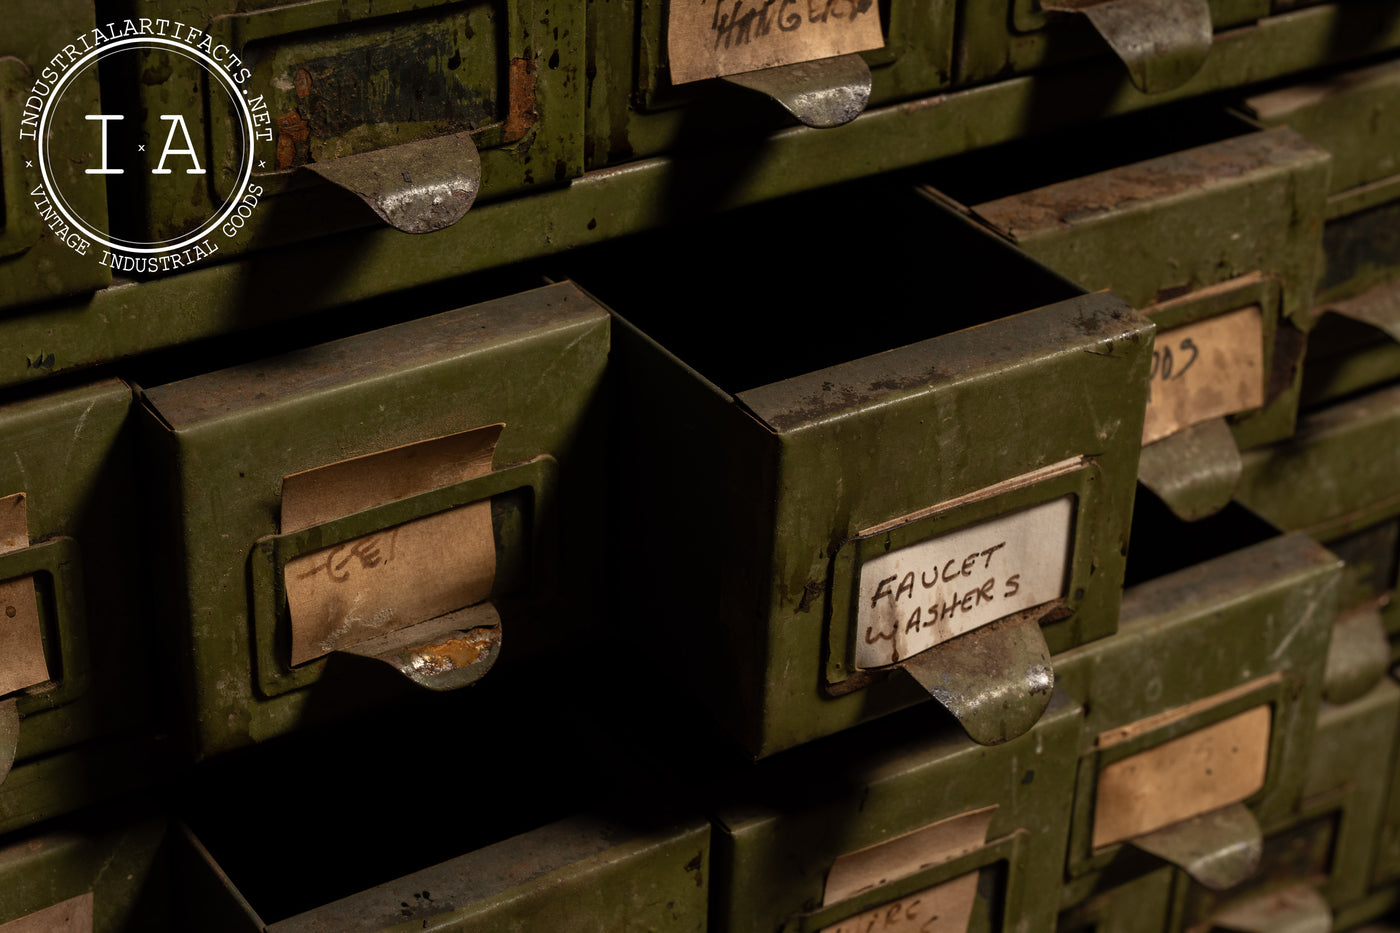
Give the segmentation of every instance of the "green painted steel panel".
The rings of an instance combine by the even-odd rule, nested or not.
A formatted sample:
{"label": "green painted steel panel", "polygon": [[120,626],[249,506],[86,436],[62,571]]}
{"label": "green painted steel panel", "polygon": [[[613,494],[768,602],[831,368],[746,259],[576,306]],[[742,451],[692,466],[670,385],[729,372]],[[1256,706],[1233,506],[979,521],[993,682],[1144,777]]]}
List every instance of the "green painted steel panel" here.
{"label": "green painted steel panel", "polygon": [[171,889],[165,845],[168,825],[148,807],[88,812],[20,835],[10,835],[0,847],[0,924],[39,913],[74,898],[89,899],[91,926],[44,926],[31,929],[90,929],[95,933],[169,930]]}
{"label": "green painted steel panel", "polygon": [[[962,0],[959,4],[957,78],[958,84],[973,84],[1090,57],[1102,57],[1114,54],[1084,16],[1045,11],[1038,0]],[[1209,0],[1210,16],[1214,31],[1222,32],[1258,21],[1270,13],[1268,0]],[[1153,11],[1133,11],[1133,15],[1141,17],[1153,16]]]}
{"label": "green painted steel panel", "polygon": [[[46,105],[57,74],[49,62],[80,34],[94,26],[93,0],[54,0],[24,8],[23,15],[9,17],[0,44],[0,309],[9,309],[97,290],[111,283],[111,271],[97,262],[101,254],[89,245],[82,256],[65,241],[80,239],[52,207],[37,162],[37,137],[29,124]],[[108,214],[104,177],[86,175],[84,169],[97,161],[99,141],[81,115],[101,112],[95,84],[49,125],[48,140],[58,185],[67,194],[71,210],[100,224]]]}
{"label": "green painted steel panel", "polygon": [[[708,148],[721,143],[746,151],[775,128],[793,122],[774,102],[714,79],[677,87],[671,84],[666,47],[667,3],[663,0],[611,0],[590,5],[588,16],[588,100],[586,165],[590,170],[681,149]],[[954,32],[954,0],[883,0],[879,4],[885,46],[861,54],[873,74],[869,106],[880,107],[937,92],[951,82]]]}
{"label": "green painted steel panel", "polygon": [[1372,889],[1371,878],[1388,779],[1400,714],[1400,690],[1387,678],[1361,699],[1340,706],[1324,703],[1319,709],[1301,796],[1292,812],[1265,825],[1264,854],[1258,874],[1229,891],[1214,892],[1187,882],[1184,897],[1184,917],[1191,924],[1228,907],[1302,883],[1314,887],[1337,916],[1363,904]]}
{"label": "green painted steel panel", "polygon": [[[0,826],[16,827],[30,820],[79,807],[110,792],[83,770],[82,755],[59,760],[48,756],[102,736],[155,730],[154,698],[159,689],[151,681],[150,645],[145,627],[147,598],[142,578],[140,511],[129,492],[135,481],[130,388],[118,379],[0,404],[0,443],[9,454],[0,465],[0,496],[26,494],[29,546],[0,556],[0,579],[34,575],[46,664],[52,679],[14,693],[20,717],[16,768],[0,785]],[[58,800],[44,782],[24,777],[31,765],[65,791]]]}
{"label": "green painted steel panel", "polygon": [[[1264,786],[1244,801],[1265,828],[1291,812],[1310,764],[1309,751],[1321,696],[1323,667],[1335,609],[1341,561],[1302,534],[1276,538],[1127,589],[1116,634],[1066,653],[1057,659],[1057,685],[1086,707],[1067,869],[1069,876],[1111,877],[1144,858],[1123,843],[1094,848],[1092,841],[1098,776],[1106,766],[1267,703],[1271,718]],[[1099,737],[1115,729],[1133,730],[1133,738],[1100,749]],[[1082,882],[1074,892],[1083,896],[1089,888]]]}
{"label": "green painted steel panel", "polygon": [[797,128],[774,131],[745,149],[707,149],[590,172],[563,188],[479,206],[451,228],[423,237],[386,230],[363,230],[237,261],[195,268],[174,277],[102,289],[91,298],[7,316],[0,327],[0,385],[11,385],[152,350],[313,314],[417,285],[446,282],[458,276],[804,190],[900,168],[976,148],[1294,72],[1327,61],[1344,61],[1400,41],[1400,24],[1389,15],[1389,3],[1352,0],[1265,19],[1257,27],[1221,33],[1200,75],[1179,90],[1152,97],[1129,87],[1118,65],[1019,78],[871,110],[838,132]]}
{"label": "green painted steel panel", "polygon": [[[497,564],[493,602],[501,612],[506,659],[579,638],[601,598],[589,560],[559,556],[593,554],[603,526],[601,409],[595,400],[608,350],[608,315],[572,285],[560,284],[334,342],[300,352],[145,390],[145,437],[168,580],[164,618],[189,701],[187,714],[196,754],[203,756],[270,737],[344,708],[370,702],[374,680],[361,674],[327,679],[330,664],[349,666],[355,659],[335,657],[291,665],[283,581],[265,546],[315,549],[317,534],[329,542],[364,535],[490,495],[504,510],[510,488],[525,502],[501,518],[493,507]],[[494,471],[481,477],[324,524],[294,536],[279,536],[282,478],[310,468],[501,422],[505,425],[494,452]]]}
{"label": "green painted steel panel", "polygon": [[[620,243],[616,252],[580,257],[575,277],[618,313],[613,364],[618,373],[618,529],[648,528],[635,579],[638,607],[666,606],[668,625],[658,630],[650,610],[632,612],[634,628],[670,648],[694,690],[752,755],[767,755],[911,704],[924,695],[899,670],[853,671],[848,660],[859,638],[852,575],[880,546],[864,531],[893,522],[903,545],[1067,495],[1075,496],[1076,526],[1065,598],[1043,623],[1051,652],[1107,634],[1114,629],[1141,429],[1150,327],[1107,293],[1087,297],[976,227],[904,191],[869,188],[735,217],[732,225],[695,226],[679,237]],[[805,273],[817,244],[842,244],[842,231],[859,229],[867,239],[857,255],[881,255],[881,275]],[[922,511],[1040,469],[1085,457],[1062,475],[925,517]],[[759,256],[774,276],[739,291],[711,262]],[[780,342],[732,341],[706,311],[740,321],[759,315]],[[701,583],[676,600],[676,575]]]}
{"label": "green painted steel panel", "polygon": [[[258,160],[250,182],[260,191],[251,218],[234,237],[221,240],[219,259],[250,249],[277,248],[315,236],[383,223],[352,193],[335,187],[301,166],[467,132],[481,156],[481,201],[514,198],[537,187],[560,185],[583,171],[583,4],[519,0],[302,0],[292,3],[217,0],[121,0],[108,18],[161,18],[194,26],[238,56],[246,88],[269,121],[254,132],[271,131],[271,140],[256,143]],[[195,228],[231,195],[240,166],[234,164],[239,110],[189,56],[157,51],[123,55],[108,81],[108,110],[130,114],[151,141],[165,140],[173,125],[163,115],[182,114],[200,157],[208,160],[205,175],[132,173],[113,181],[112,224],[130,239],[162,240]],[[428,174],[452,166],[445,148],[426,163],[399,149],[379,185],[398,191],[398,175]],[[403,190],[410,191],[414,179],[405,176]]]}
{"label": "green painted steel panel", "polygon": [[[968,931],[1053,931],[1081,710],[1059,693],[1032,731],[997,747],[978,746],[946,725],[941,730],[908,713],[760,765],[755,774],[735,782],[717,804],[714,842],[715,932],[811,933],[830,928],[857,928],[846,921],[876,909],[929,897],[929,888],[976,872],[979,878]],[[974,848],[929,853],[930,863],[915,862],[871,888],[823,902],[829,873],[838,858],[985,807],[994,807],[985,836]]]}

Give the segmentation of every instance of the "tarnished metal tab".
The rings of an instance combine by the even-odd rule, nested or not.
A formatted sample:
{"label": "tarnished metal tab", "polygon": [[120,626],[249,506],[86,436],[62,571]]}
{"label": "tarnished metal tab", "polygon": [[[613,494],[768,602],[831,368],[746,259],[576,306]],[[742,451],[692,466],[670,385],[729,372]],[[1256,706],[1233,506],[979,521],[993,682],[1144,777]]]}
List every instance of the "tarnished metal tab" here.
{"label": "tarnished metal tab", "polygon": [[499,656],[502,638],[500,616],[490,603],[483,603],[344,648],[343,652],[383,661],[417,684],[433,691],[453,690],[473,684],[489,671]]}
{"label": "tarnished metal tab", "polygon": [[15,760],[19,739],[19,719],[17,699],[12,697],[0,702],[0,784],[8,775]]}
{"label": "tarnished metal tab", "polygon": [[1042,9],[1063,12],[1077,12],[1085,15],[1124,63],[1135,86],[1145,93],[1161,93],[1180,87],[1200,70],[1211,48],[1213,28],[1208,0],[1041,0]]}
{"label": "tarnished metal tab", "polygon": [[1042,613],[1033,610],[1000,620],[933,647],[901,663],[901,667],[957,718],[971,739],[983,745],[997,745],[1024,734],[1039,720],[1051,697],[1054,680],[1049,651],[1039,624]]}
{"label": "tarnished metal tab", "polygon": [[1139,480],[1165,502],[1175,515],[1185,521],[1195,521],[1218,512],[1230,502],[1240,479],[1242,464],[1239,450],[1231,430],[1223,419],[1216,418],[1192,426],[1143,447],[1139,466]]}
{"label": "tarnished metal tab", "polygon": [[1133,839],[1131,844],[1179,867],[1199,883],[1213,890],[1223,890],[1233,887],[1252,876],[1258,869],[1262,853],[1262,834],[1257,820],[1245,805],[1236,803]]}
{"label": "tarnished metal tab", "polygon": [[872,77],[869,67],[861,56],[855,53],[825,59],[770,68],[727,76],[723,80],[771,97],[805,125],[817,128],[831,128],[851,122],[866,108],[872,89]]}
{"label": "tarnished metal tab", "polygon": [[1325,700],[1334,704],[1345,704],[1364,696],[1385,675],[1390,659],[1390,648],[1380,611],[1373,606],[1340,616],[1334,623],[1328,651],[1323,687]]}
{"label": "tarnished metal tab", "polygon": [[408,143],[320,162],[308,163],[305,167],[361,198],[388,224],[406,233],[428,233],[451,226],[470,209],[478,193],[481,179],[481,159],[469,131],[456,134]]}
{"label": "tarnished metal tab", "polygon": [[1225,908],[1211,918],[1212,929],[1234,930],[1243,933],[1330,933],[1333,927],[1332,912],[1327,902],[1315,888],[1306,884],[1299,884]]}

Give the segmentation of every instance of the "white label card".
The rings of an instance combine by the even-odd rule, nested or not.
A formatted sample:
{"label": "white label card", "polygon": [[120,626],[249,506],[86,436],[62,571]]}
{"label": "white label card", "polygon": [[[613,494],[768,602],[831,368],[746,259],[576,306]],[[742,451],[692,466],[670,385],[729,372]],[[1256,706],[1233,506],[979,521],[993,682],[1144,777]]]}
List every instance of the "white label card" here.
{"label": "white label card", "polygon": [[1218,417],[1260,407],[1264,404],[1264,363],[1262,310],[1257,306],[1251,306],[1193,323],[1157,332],[1154,344],[1143,443],[1151,443],[1192,425]]}
{"label": "white label card", "polygon": [[893,551],[864,562],[860,571],[856,641],[856,667],[873,668],[895,664],[950,639],[1014,613],[1046,603],[1064,595],[1074,519],[1074,497],[1067,496]]}
{"label": "white label card", "polygon": [[670,0],[668,22],[668,55],[672,83],[678,85],[709,78],[816,60],[882,47],[884,43],[877,0]]}

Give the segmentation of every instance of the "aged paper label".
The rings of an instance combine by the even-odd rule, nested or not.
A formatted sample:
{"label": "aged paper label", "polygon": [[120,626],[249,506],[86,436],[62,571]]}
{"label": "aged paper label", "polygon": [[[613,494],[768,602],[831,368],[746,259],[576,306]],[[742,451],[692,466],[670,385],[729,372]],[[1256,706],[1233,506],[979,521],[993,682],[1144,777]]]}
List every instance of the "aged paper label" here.
{"label": "aged paper label", "polygon": [[1256,305],[1157,333],[1149,379],[1149,395],[1143,437],[1144,444],[1166,437],[1185,427],[1226,415],[1263,406],[1265,381],[1262,310]]}
{"label": "aged paper label", "polygon": [[1245,799],[1264,786],[1272,715],[1268,705],[1263,705],[1111,764],[1100,772],[1097,783],[1092,846],[1097,848],[1133,838]]}
{"label": "aged paper label", "polygon": [[983,846],[996,806],[961,814],[836,858],[828,874],[822,906],[828,906],[866,891],[976,850]]}
{"label": "aged paper label", "polygon": [[[828,875],[822,906],[828,906],[974,851],[984,845],[995,807],[989,807],[959,815],[837,858]],[[931,933],[961,933],[967,928],[978,884],[978,873],[974,871],[908,896],[873,908],[823,929],[822,933],[911,933],[916,930]]]}
{"label": "aged paper label", "polygon": [[952,638],[1009,615],[1054,600],[1064,594],[1072,537],[1074,498],[1067,496],[877,556],[861,565],[858,597],[856,667],[873,668],[897,663]]}
{"label": "aged paper label", "polygon": [[679,85],[699,80],[838,56],[881,47],[883,43],[877,0],[670,0],[668,19],[668,55],[672,84]]}
{"label": "aged paper label", "polygon": [[74,897],[24,917],[0,924],[0,933],[93,933],[94,897],[92,891]]}
{"label": "aged paper label", "polygon": [[820,933],[965,933],[969,926],[980,874],[974,871],[944,883],[869,910],[823,929]]}
{"label": "aged paper label", "polygon": [[[0,583],[0,696],[47,681],[49,677],[44,648],[33,578],[25,577]],[[27,497],[22,493],[0,499],[0,554],[29,547],[27,523]]]}
{"label": "aged paper label", "polygon": [[[293,559],[286,565],[285,582],[292,627],[292,664],[305,663],[340,648],[480,602],[489,596],[495,573],[495,548],[489,500],[418,519]],[[502,426],[496,425],[337,463],[287,477],[282,488],[282,532],[287,533],[406,497],[487,474]]]}

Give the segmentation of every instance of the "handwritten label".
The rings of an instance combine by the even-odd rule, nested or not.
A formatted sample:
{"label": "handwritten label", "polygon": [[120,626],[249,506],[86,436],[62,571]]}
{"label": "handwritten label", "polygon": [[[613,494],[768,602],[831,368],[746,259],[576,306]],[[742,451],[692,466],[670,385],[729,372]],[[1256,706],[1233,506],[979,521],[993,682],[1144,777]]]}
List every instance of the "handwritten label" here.
{"label": "handwritten label", "polygon": [[[33,576],[27,576],[0,583],[0,696],[47,681],[49,677],[35,592]],[[27,498],[22,493],[0,498],[0,554],[28,547]]]}
{"label": "handwritten label", "polygon": [[[490,595],[495,575],[495,548],[489,500],[424,517],[292,559],[285,568],[285,582],[292,628],[292,664],[301,664],[336,650],[479,602]],[[285,533],[489,473],[500,424],[329,465],[285,478],[283,488],[281,530]]]}
{"label": "handwritten label", "polygon": [[[823,902],[826,907],[969,853],[983,847],[996,806],[961,814],[836,858],[828,875]],[[944,883],[866,911],[823,929],[822,933],[914,933],[961,933],[967,928],[978,883],[978,872],[971,872]]]}
{"label": "handwritten label", "polygon": [[[1265,785],[1271,718],[1270,706],[1263,705],[1106,766],[1098,775],[1092,845],[1097,848],[1133,838],[1248,798]],[[1107,744],[1112,744],[1115,738],[1109,734]]]}
{"label": "handwritten label", "polygon": [[1180,429],[1225,415],[1257,408],[1264,404],[1264,360],[1262,310],[1257,306],[1251,306],[1187,325],[1157,332],[1149,379],[1149,395],[1143,438],[1144,444],[1169,436]]}
{"label": "handwritten label", "polygon": [[862,564],[858,597],[856,666],[871,669],[896,663],[950,639],[1014,613],[1046,603],[1065,594],[1075,499],[1067,496],[881,555]]}
{"label": "handwritten label", "polygon": [[820,933],[964,933],[968,929],[979,880],[978,871],[970,873],[909,896],[869,910],[823,929]]}
{"label": "handwritten label", "polygon": [[23,917],[0,924],[0,933],[93,933],[94,897],[93,892],[87,892]]}
{"label": "handwritten label", "polygon": [[883,44],[877,0],[670,0],[668,23],[668,55],[672,84],[680,85],[704,79],[817,60],[877,48]]}

